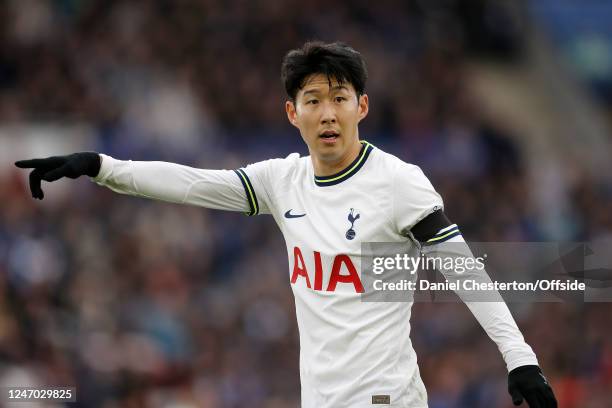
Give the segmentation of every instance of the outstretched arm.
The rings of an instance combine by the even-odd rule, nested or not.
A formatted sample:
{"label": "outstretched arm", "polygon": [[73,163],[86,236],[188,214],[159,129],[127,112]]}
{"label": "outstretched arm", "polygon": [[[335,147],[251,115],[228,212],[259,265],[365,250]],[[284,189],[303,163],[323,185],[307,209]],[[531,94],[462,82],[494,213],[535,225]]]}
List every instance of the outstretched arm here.
{"label": "outstretched arm", "polygon": [[119,193],[176,203],[197,205],[207,208],[246,212],[250,210],[244,185],[239,173],[229,170],[217,170],[199,169],[173,163],[154,161],[124,161],[115,159],[109,156],[92,152],[82,152],[64,156],[57,156],[41,159],[23,160],[15,163],[17,167],[34,169],[30,174],[30,190],[34,198],[43,199],[44,195],[41,186],[41,180],[52,182],[63,177],[76,178],[86,174],[96,183]]}

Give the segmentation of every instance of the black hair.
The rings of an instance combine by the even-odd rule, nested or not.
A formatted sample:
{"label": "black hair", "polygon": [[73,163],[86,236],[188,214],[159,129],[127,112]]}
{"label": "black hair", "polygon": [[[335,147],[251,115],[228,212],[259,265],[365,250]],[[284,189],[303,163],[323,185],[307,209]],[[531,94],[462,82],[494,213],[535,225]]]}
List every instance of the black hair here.
{"label": "black hair", "polygon": [[368,74],[365,62],[360,53],[342,42],[324,43],[320,41],[308,41],[300,48],[289,51],[283,59],[281,70],[281,79],[290,100],[294,102],[298,92],[304,85],[305,80],[313,74],[325,74],[331,83],[332,79],[337,81],[341,84],[345,82],[350,83],[355,89],[358,96],[364,94]]}

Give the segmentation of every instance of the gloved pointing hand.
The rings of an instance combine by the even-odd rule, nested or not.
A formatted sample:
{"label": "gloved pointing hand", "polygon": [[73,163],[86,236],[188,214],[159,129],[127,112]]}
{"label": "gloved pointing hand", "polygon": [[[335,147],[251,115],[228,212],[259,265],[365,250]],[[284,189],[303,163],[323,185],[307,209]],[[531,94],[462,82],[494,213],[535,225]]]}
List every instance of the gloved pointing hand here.
{"label": "gloved pointing hand", "polygon": [[30,190],[33,198],[44,199],[44,194],[41,188],[41,180],[52,182],[63,177],[68,177],[74,179],[84,175],[91,177],[97,176],[99,172],[101,164],[101,158],[99,154],[94,152],[81,152],[63,156],[55,156],[44,158],[16,161],[15,165],[20,168],[33,168],[34,170],[30,173],[29,180]]}

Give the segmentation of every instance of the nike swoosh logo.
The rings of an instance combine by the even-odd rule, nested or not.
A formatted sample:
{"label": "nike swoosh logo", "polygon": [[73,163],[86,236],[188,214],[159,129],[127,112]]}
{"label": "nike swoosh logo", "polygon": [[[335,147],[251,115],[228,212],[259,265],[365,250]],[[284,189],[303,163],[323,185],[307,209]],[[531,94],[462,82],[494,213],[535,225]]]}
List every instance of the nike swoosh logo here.
{"label": "nike swoosh logo", "polygon": [[291,209],[284,214],[285,218],[291,219],[292,218],[298,218],[303,217],[307,214],[291,214],[292,209],[291,211]]}

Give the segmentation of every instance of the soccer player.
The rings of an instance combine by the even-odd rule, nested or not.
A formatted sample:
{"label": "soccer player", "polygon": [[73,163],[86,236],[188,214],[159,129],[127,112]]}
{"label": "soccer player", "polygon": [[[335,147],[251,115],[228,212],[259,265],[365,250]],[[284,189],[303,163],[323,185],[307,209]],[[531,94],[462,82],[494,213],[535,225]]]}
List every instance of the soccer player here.
{"label": "soccer player", "polygon": [[[122,161],[103,154],[89,152],[16,162],[17,167],[35,169],[29,174],[32,197],[42,199],[41,179],[50,182],[63,177],[76,178],[85,174],[98,184],[119,193],[209,208],[244,212],[250,215],[271,214],[283,233],[289,260],[289,277],[295,300],[300,339],[300,370],[302,408],[362,408],[376,406],[427,408],[426,390],[419,374],[416,356],[409,337],[411,302],[366,302],[361,299],[364,288],[360,269],[362,242],[403,243],[424,252],[444,251],[443,243],[454,242],[467,247],[457,226],[446,219],[441,198],[419,167],[405,162],[360,139],[358,125],[367,115],[369,103],[365,89],[367,74],[365,62],[358,52],[343,43],[308,42],[301,48],[287,52],[280,72],[288,97],[285,107],[289,122],[297,128],[311,155],[302,158],[296,152],[286,157],[258,162],[236,170],[198,169],[167,162]],[[532,349],[526,344],[504,302],[465,302],[500,351],[509,372],[508,389],[515,406],[525,400],[531,408],[551,408],[557,406],[552,390],[542,373]]]}

